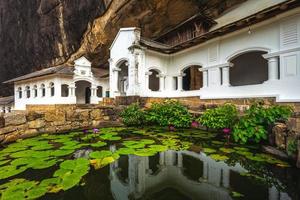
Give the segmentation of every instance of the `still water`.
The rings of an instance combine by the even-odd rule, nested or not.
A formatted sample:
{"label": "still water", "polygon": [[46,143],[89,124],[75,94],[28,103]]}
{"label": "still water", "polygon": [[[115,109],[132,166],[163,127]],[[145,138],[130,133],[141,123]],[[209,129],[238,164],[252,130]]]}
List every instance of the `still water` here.
{"label": "still water", "polygon": [[[8,160],[5,165],[0,166],[1,172],[13,173],[6,168],[16,165],[20,159],[32,159],[37,160],[44,159],[45,162],[55,160],[52,164],[43,166],[38,164],[18,165],[14,169],[26,166],[22,172],[8,177],[3,175],[0,184],[1,199],[29,199],[35,195],[38,199],[81,200],[135,200],[226,200],[235,199],[264,200],[300,200],[300,171],[287,162],[262,153],[257,146],[239,146],[227,143],[214,134],[196,130],[181,130],[175,133],[171,133],[157,129],[150,128],[141,130],[133,129],[108,129],[90,137],[77,133],[72,136],[50,136],[46,135],[33,139],[23,140],[11,147],[5,147],[9,150],[3,149],[0,154]],[[87,172],[80,176],[77,184],[72,185],[71,181],[78,178],[77,176],[69,180],[69,187],[66,179],[73,169],[76,173],[76,167],[81,172],[86,166]],[[75,160],[79,158],[89,161],[87,165],[69,164],[70,171],[56,172],[62,169],[69,169],[61,163],[67,160]],[[18,187],[12,186],[6,187],[2,186],[14,180],[14,184],[25,183]],[[44,188],[43,180],[52,180],[55,179],[55,183],[49,184]],[[109,162],[95,164],[96,160],[101,160],[108,158]],[[16,152],[10,152],[13,147],[20,150]],[[6,194],[19,194],[10,198]],[[40,152],[48,155],[43,157]],[[46,144],[51,145],[45,149]],[[58,152],[54,154],[50,152]]]}

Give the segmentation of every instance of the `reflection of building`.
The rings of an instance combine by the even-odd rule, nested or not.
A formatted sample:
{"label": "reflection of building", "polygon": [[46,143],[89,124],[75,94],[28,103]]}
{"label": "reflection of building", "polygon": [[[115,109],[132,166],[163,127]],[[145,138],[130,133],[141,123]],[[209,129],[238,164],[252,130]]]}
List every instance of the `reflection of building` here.
{"label": "reflection of building", "polygon": [[[249,0],[242,3],[215,19],[200,15],[194,16],[154,40],[143,38],[140,28],[121,28],[110,48],[110,93],[112,97],[137,95],[144,97],[176,97],[197,96],[203,99],[265,97],[275,97],[278,102],[286,101],[291,102],[300,101],[300,42],[300,16],[299,1],[287,0]],[[128,82],[128,88],[121,87],[125,77]]]}
{"label": "reflection of building", "polygon": [[[187,151],[182,151],[178,152],[172,151],[167,151],[158,154],[153,157],[139,157],[132,155],[126,156],[117,161],[110,166],[111,188],[113,194],[116,200],[126,200],[130,197],[137,198],[148,196],[153,196],[166,189],[171,188],[189,199],[199,199],[219,200],[232,199],[230,195],[230,189],[239,189],[240,185],[246,184],[246,188],[245,192],[254,199],[258,199],[257,197],[265,196],[271,200],[277,200],[290,199],[286,193],[281,193],[274,187],[270,188],[252,185],[245,176],[238,175],[247,171],[237,163],[235,166],[229,166],[223,162],[217,162],[204,154]],[[159,166],[158,169],[154,169],[155,164]],[[252,191],[260,191],[259,195]]]}
{"label": "reflection of building", "polygon": [[13,110],[14,104],[14,97],[12,96],[8,97],[4,97],[0,98],[0,113],[7,113],[11,112],[12,108]]}
{"label": "reflection of building", "polygon": [[97,104],[105,96],[108,89],[108,74],[107,70],[96,68],[92,68],[90,63],[84,56],[75,61],[74,67],[68,66],[60,66],[49,68],[19,77],[6,82],[7,83],[14,83],[15,97],[15,110],[22,110],[26,109],[26,105],[30,105],[34,104],[38,105],[43,104],[90,104],[88,103]]}

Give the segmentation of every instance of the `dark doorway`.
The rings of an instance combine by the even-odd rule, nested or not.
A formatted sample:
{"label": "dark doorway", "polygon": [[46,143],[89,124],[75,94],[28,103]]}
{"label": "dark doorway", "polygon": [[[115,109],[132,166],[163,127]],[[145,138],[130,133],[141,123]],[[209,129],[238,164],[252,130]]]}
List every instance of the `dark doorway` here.
{"label": "dark doorway", "polygon": [[185,75],[183,78],[183,86],[182,84],[183,90],[187,91],[192,90],[198,90],[202,87],[203,87],[203,80],[202,72],[199,71],[199,68],[201,68],[201,66],[196,66],[190,66],[183,71],[183,72]]}
{"label": "dark doorway", "polygon": [[86,104],[90,104],[91,92],[91,91],[90,87],[87,87],[85,91],[85,102]]}

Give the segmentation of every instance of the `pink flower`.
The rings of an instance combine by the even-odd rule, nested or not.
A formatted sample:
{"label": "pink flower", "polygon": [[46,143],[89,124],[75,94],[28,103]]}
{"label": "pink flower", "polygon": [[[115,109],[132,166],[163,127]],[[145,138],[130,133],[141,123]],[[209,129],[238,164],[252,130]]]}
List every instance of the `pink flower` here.
{"label": "pink flower", "polygon": [[168,128],[170,132],[174,132],[175,130],[175,126],[170,124],[169,126],[168,124]]}
{"label": "pink flower", "polygon": [[223,131],[224,134],[230,134],[231,130],[230,128],[224,128]]}
{"label": "pink flower", "polygon": [[95,134],[99,132],[99,129],[95,128],[94,127],[93,131]]}
{"label": "pink flower", "polygon": [[199,123],[197,121],[193,121],[191,124],[191,127],[194,128],[198,128],[199,127]]}

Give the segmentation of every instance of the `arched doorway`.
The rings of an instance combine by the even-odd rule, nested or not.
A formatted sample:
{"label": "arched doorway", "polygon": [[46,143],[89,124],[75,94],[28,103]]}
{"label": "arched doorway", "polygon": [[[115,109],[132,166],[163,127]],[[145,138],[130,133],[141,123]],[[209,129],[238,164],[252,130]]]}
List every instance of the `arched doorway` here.
{"label": "arched doorway", "polygon": [[150,73],[151,71],[151,75],[149,75],[149,89],[152,91],[159,91],[160,87],[159,80],[159,76],[158,78],[159,72],[157,70],[153,69],[149,70]]}
{"label": "arched doorway", "polygon": [[123,61],[123,63],[122,61],[118,67],[122,70],[120,72],[119,70],[118,83],[118,91],[121,93],[119,94],[125,96],[126,94],[126,93],[128,86],[128,63],[127,61]]}
{"label": "arched doorway", "polygon": [[91,102],[91,83],[87,81],[77,81],[75,84],[76,88],[75,92],[76,98],[76,103],[79,104],[90,104]]}
{"label": "arched doorway", "polygon": [[182,81],[182,88],[184,91],[197,90],[198,90],[203,87],[203,77],[202,72],[198,71],[200,70],[198,69],[202,67],[198,65],[191,65],[193,66],[189,66],[183,70],[183,74],[184,74]]}
{"label": "arched doorway", "polygon": [[268,53],[264,51],[250,51],[252,52],[247,52],[239,55],[230,60],[230,61],[233,65],[234,66],[230,68],[230,84],[233,86],[240,86],[247,85],[260,84],[267,80],[268,80],[268,63],[266,59],[264,59],[262,55]]}

